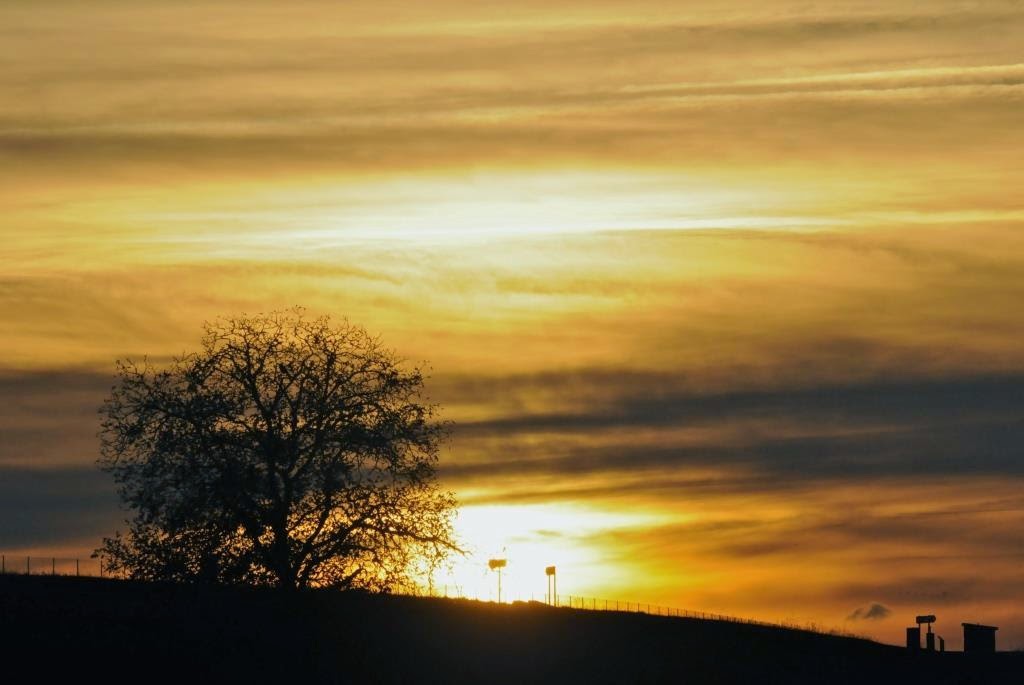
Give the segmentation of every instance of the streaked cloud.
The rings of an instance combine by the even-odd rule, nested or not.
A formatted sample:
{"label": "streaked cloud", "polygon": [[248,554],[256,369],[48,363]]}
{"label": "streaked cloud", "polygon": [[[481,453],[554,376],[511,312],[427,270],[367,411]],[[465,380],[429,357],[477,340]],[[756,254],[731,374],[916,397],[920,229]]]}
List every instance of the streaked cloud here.
{"label": "streaked cloud", "polygon": [[202,320],[299,304],[366,325],[407,358],[431,362],[430,392],[457,426],[440,472],[467,507],[464,526],[489,553],[506,550],[525,593],[536,564],[559,563],[565,590],[777,619],[841,625],[896,643],[909,616],[925,611],[1001,625],[1001,646],[1024,645],[1019,588],[1024,377],[1024,223],[1021,108],[1024,103],[1024,18],[1018,2],[697,2],[573,0],[566,2],[238,2],[56,2],[0,6],[0,519],[0,546],[12,553],[86,553],[120,520],[111,483],[94,469],[96,419],[116,358],[148,356],[158,363],[195,346]]}

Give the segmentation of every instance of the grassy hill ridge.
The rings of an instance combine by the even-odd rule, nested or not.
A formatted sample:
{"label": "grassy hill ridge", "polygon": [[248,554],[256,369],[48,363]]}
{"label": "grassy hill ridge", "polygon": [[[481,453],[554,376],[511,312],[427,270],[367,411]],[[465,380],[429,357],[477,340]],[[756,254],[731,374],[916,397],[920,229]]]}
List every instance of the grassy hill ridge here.
{"label": "grassy hill ridge", "polygon": [[552,608],[536,604],[496,605],[482,602],[312,591],[288,595],[266,590],[141,583],[87,578],[0,576],[0,622],[5,670],[17,669],[46,678],[97,675],[108,682],[181,682],[452,683],[909,683],[987,683],[1024,681],[1024,654],[1013,653],[975,660],[959,653],[910,655],[903,649],[866,640],[779,628],[695,619]]}

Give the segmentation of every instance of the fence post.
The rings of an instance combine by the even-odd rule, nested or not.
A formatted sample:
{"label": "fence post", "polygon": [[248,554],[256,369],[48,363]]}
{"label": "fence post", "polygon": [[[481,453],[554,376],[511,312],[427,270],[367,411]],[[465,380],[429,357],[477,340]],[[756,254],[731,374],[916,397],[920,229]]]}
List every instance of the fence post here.
{"label": "fence post", "polygon": [[30,556],[26,556],[26,574],[29,575],[31,574],[30,565]]}
{"label": "fence post", "polygon": [[80,576],[80,572],[79,559],[76,558],[75,563],[76,561],[76,577]]}
{"label": "fence post", "polygon": [[0,555],[0,573],[6,573],[5,562],[5,555]]}
{"label": "fence post", "polygon": [[51,559],[51,576],[55,575],[55,557],[54,557],[52,558]]}

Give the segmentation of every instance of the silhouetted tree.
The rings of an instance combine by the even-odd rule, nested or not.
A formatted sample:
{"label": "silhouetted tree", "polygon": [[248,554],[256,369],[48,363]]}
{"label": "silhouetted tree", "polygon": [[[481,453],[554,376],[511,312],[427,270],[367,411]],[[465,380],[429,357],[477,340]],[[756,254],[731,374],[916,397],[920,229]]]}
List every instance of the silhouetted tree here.
{"label": "silhouetted tree", "polygon": [[454,497],[436,486],[435,465],[446,425],[436,418],[436,407],[422,400],[423,375],[419,368],[408,368],[363,329],[345,322],[335,326],[328,318],[307,319],[300,308],[262,316],[225,319],[206,325],[200,352],[177,357],[166,368],[118,361],[118,381],[103,406],[100,467],[114,475],[124,504],[135,511],[127,533],[104,539],[101,549],[107,568],[137,578],[277,585],[281,587],[330,586],[391,590],[407,582],[416,573],[434,568],[456,547],[453,538]]}

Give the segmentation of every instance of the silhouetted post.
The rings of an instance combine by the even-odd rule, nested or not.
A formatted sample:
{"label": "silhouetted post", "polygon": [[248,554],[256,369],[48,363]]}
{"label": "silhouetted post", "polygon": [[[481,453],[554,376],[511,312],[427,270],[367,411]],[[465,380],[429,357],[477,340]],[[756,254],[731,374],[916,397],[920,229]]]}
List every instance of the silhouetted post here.
{"label": "silhouetted post", "polygon": [[6,573],[5,555],[0,555],[0,573]]}
{"label": "silhouetted post", "polygon": [[547,566],[545,570],[548,583],[548,603],[557,606],[556,593],[556,566]]}
{"label": "silhouetted post", "polygon": [[31,574],[30,565],[30,558],[28,555],[26,558],[26,574],[29,575]]}
{"label": "silhouetted post", "polygon": [[492,559],[488,561],[488,565],[491,570],[497,570],[498,578],[498,596],[497,601],[501,604],[501,593],[502,589],[501,584],[501,569],[507,565],[507,559]]}
{"label": "silhouetted post", "polygon": [[80,576],[80,572],[79,559],[75,558],[76,566],[76,577]]}
{"label": "silhouetted post", "polygon": [[55,558],[51,558],[51,575],[55,575]]}

